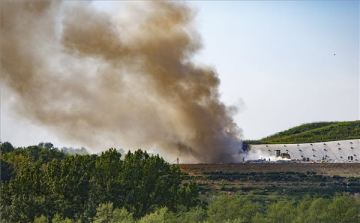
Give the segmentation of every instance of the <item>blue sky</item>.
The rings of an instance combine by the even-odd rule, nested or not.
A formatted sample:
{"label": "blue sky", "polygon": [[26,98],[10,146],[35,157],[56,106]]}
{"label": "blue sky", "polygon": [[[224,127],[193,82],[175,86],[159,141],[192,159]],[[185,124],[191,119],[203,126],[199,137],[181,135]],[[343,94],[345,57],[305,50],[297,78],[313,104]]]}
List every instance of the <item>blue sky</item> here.
{"label": "blue sky", "polygon": [[[220,91],[222,100],[226,105],[242,104],[242,111],[234,119],[243,130],[245,139],[258,139],[303,123],[319,121],[359,120],[359,1],[186,1],[190,6],[196,8],[197,14],[194,24],[202,38],[204,47],[193,59],[199,63],[210,65],[216,69],[221,81]],[[12,111],[6,108],[6,98],[12,98],[4,90],[2,96],[1,133],[2,141],[9,141],[18,147],[51,140],[56,146],[83,146],[70,144],[49,133],[47,129],[37,126],[29,121],[19,119],[12,115]],[[122,7],[117,1],[95,1],[91,3],[102,10],[116,11],[116,7]]]}
{"label": "blue sky", "polygon": [[204,48],[197,59],[216,67],[222,82],[220,89],[223,101],[227,104],[233,103],[240,97],[245,103],[246,109],[236,117],[236,121],[244,131],[245,138],[256,139],[269,135],[306,122],[322,121],[351,120],[359,119],[359,1],[280,1],[276,2],[252,1],[206,2],[190,2],[198,8],[197,25],[204,41]]}
{"label": "blue sky", "polygon": [[[217,71],[221,81],[220,91],[224,102],[229,105],[236,104],[242,104],[244,110],[234,118],[243,131],[245,139],[258,139],[303,123],[319,121],[331,121],[354,120],[359,119],[359,1],[186,1],[198,11],[195,24],[203,40],[204,47],[194,59],[200,63],[213,66]],[[92,2],[99,8],[105,10],[114,6],[114,2]]]}

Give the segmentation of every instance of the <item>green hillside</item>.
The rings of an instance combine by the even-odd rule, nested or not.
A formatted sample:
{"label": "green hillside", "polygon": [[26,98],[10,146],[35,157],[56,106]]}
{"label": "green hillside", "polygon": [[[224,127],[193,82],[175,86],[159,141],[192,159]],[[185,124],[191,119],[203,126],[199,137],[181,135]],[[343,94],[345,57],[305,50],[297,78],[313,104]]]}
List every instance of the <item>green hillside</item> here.
{"label": "green hillside", "polygon": [[246,141],[250,144],[266,144],[289,143],[307,143],[314,142],[331,141],[353,139],[360,139],[360,121],[346,121],[344,122],[320,122],[303,124],[299,126],[295,127],[289,129],[264,138],[259,140],[252,140]]}

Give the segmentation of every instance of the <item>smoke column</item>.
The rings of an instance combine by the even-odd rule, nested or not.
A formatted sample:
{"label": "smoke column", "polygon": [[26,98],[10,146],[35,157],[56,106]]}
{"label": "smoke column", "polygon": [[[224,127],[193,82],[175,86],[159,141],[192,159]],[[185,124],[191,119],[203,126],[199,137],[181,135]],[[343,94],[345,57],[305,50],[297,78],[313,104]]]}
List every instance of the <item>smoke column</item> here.
{"label": "smoke column", "polygon": [[187,4],[161,1],[134,3],[124,6],[115,14],[100,11],[88,3],[49,1],[1,1],[1,66],[2,84],[12,91],[16,99],[11,108],[21,117],[25,118],[54,132],[61,138],[80,143],[93,149],[104,150],[106,146],[120,145],[127,149],[148,148],[158,148],[172,157],[181,157],[184,162],[235,162],[233,154],[237,154],[241,149],[241,131],[234,122],[231,114],[233,110],[219,101],[219,79],[213,68],[195,65],[190,59],[201,47],[201,40],[193,25],[194,11]]}

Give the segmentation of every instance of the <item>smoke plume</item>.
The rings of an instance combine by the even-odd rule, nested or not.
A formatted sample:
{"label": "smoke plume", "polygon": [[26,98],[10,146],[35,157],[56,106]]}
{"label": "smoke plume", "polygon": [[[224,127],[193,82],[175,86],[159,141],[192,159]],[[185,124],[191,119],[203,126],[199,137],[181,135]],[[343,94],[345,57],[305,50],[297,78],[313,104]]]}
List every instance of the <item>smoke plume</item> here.
{"label": "smoke plume", "polygon": [[50,1],[1,1],[1,63],[2,83],[14,93],[16,100],[12,108],[19,116],[46,127],[60,137],[94,149],[102,150],[109,146],[121,146],[127,149],[148,148],[158,148],[172,157],[181,157],[183,161],[218,162],[234,161],[233,155],[241,150],[241,131],[234,122],[229,108],[219,101],[219,78],[213,68],[195,65],[191,60],[201,47],[201,40],[193,25],[195,13],[188,5],[183,3],[156,1],[122,5],[118,13],[112,14],[97,9],[89,3]]}

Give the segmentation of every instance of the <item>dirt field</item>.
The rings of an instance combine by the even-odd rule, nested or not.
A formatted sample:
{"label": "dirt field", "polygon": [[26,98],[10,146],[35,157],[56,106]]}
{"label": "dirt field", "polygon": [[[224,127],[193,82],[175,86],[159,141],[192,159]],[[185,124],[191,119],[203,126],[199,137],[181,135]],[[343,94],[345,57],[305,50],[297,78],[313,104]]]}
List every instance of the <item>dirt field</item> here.
{"label": "dirt field", "polygon": [[360,163],[273,163],[269,164],[247,163],[241,163],[237,164],[180,164],[181,170],[190,174],[191,175],[197,175],[203,172],[212,172],[216,171],[229,172],[238,172],[242,173],[253,172],[281,172],[292,171],[296,172],[305,173],[309,171],[314,172],[318,174],[331,176],[336,175],[347,177],[360,177]]}

